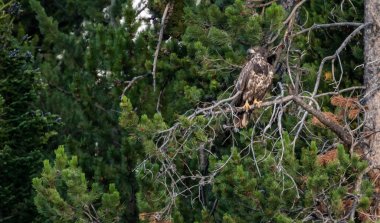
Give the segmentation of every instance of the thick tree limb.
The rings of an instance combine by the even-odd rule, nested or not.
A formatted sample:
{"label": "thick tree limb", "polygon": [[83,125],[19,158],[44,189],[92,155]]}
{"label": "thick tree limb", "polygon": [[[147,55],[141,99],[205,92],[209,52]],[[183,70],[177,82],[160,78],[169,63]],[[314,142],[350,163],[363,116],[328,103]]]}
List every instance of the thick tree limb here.
{"label": "thick tree limb", "polygon": [[[261,104],[260,107],[266,107],[271,106],[276,104],[285,103],[289,101],[293,100],[294,96],[293,95],[289,95],[270,101],[266,101]],[[236,112],[240,112],[244,111],[244,108],[242,107],[237,107],[236,110]],[[251,105],[250,108],[251,111],[257,107],[255,105]]]}
{"label": "thick tree limb", "polygon": [[346,129],[339,125],[331,121],[325,117],[323,113],[315,109],[308,104],[304,102],[300,97],[294,96],[293,101],[300,106],[305,110],[314,116],[322,123],[326,126],[338,136],[347,146],[351,146],[353,142],[353,139],[351,135]]}
{"label": "thick tree limb", "polygon": [[[320,111],[314,108],[310,105],[306,103],[302,100],[300,96],[290,95],[283,97],[271,101],[263,102],[260,107],[265,107],[272,106],[272,105],[285,103],[292,100],[293,101],[298,105],[300,106],[309,113],[316,117],[320,122],[326,126],[338,136],[347,146],[351,146],[353,143],[353,139],[351,134],[343,127],[342,126],[335,123],[330,120]],[[236,109],[235,107],[235,112],[240,112],[244,111],[244,107],[237,107]],[[255,105],[251,105],[250,109],[252,110],[255,109]],[[230,111],[226,110],[222,112],[228,112]],[[207,111],[207,109],[206,109],[202,111]],[[222,113],[220,112],[215,112],[218,113]]]}

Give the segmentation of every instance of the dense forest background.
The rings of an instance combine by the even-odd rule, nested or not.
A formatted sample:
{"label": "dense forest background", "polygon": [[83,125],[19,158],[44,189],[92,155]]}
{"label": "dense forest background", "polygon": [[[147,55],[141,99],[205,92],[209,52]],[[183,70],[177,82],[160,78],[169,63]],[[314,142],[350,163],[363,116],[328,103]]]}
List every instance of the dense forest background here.
{"label": "dense forest background", "polygon": [[[19,0],[0,0],[0,222],[256,222],[371,222],[379,219],[380,209],[378,198],[380,184],[375,151],[369,136],[378,134],[376,128],[366,129],[368,123],[376,123],[376,116],[367,116],[376,108],[367,104],[379,82],[370,75],[379,71],[375,54],[366,53],[374,42],[366,43],[363,30],[373,29],[366,36],[377,35],[379,22],[376,18],[376,0],[301,0],[151,0],[134,2],[126,0]],[[247,49],[260,46],[274,59],[275,76],[261,107],[252,107],[249,125],[245,128],[234,128],[233,119],[242,109],[231,104],[233,89],[242,67],[248,60]]]}

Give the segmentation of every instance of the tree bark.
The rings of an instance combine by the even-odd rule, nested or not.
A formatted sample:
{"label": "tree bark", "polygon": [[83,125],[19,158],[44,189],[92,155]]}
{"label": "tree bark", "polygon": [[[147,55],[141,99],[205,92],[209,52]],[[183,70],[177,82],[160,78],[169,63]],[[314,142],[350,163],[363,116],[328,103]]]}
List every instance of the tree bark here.
{"label": "tree bark", "polygon": [[367,135],[366,142],[368,146],[367,157],[370,163],[375,166],[380,166],[380,93],[379,89],[380,81],[380,19],[380,0],[365,0],[365,23],[372,23],[365,29],[364,42],[365,47],[364,52],[365,67],[364,82],[366,86],[366,95],[364,99],[367,110],[367,120],[365,126],[365,135]]}

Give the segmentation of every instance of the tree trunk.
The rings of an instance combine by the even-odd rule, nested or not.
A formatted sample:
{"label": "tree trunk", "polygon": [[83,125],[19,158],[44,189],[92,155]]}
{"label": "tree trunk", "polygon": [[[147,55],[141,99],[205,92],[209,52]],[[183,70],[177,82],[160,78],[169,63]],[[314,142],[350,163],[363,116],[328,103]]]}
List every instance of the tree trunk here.
{"label": "tree trunk", "polygon": [[380,170],[377,168],[380,164],[380,93],[379,89],[380,79],[380,27],[380,0],[365,0],[365,23],[372,23],[366,28],[364,36],[364,55],[365,65],[364,82],[366,86],[366,94],[364,100],[365,104],[367,107],[367,119],[364,128],[364,133],[366,137],[366,143],[368,147],[366,149],[366,157],[370,164],[376,167],[368,174],[374,183],[375,191],[374,198],[371,210],[372,220],[377,221],[380,216],[380,204],[376,198],[380,196],[379,192],[380,186]]}
{"label": "tree trunk", "polygon": [[380,0],[365,0],[365,22],[372,23],[365,29],[364,41],[365,47],[364,52],[365,56],[365,67],[364,82],[366,86],[366,93],[365,104],[367,107],[367,119],[365,127],[365,134],[367,135],[368,151],[368,159],[373,166],[380,166],[380,93],[379,89],[380,79],[380,28]]}

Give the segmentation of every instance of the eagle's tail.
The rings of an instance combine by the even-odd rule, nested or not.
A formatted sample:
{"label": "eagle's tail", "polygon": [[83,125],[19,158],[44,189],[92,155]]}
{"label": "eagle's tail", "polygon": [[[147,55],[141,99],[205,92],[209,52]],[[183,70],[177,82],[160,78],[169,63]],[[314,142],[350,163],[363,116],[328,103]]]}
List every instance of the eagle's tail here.
{"label": "eagle's tail", "polygon": [[234,118],[234,127],[237,128],[245,128],[248,124],[249,120],[250,112],[243,112],[243,113],[236,115],[238,116]]}

